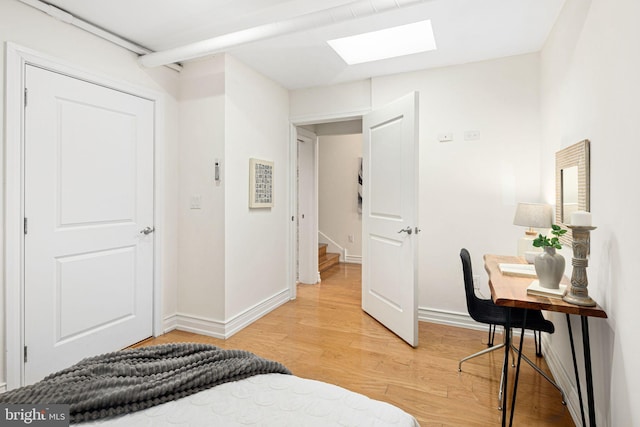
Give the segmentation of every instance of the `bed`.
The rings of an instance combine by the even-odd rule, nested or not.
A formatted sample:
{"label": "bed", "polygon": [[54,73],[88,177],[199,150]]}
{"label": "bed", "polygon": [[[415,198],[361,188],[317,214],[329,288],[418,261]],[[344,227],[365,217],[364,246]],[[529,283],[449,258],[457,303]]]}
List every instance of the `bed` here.
{"label": "bed", "polygon": [[382,426],[415,427],[419,425],[414,417],[395,406],[365,396],[335,385],[294,376],[280,363],[261,358],[247,351],[222,349],[211,345],[190,343],[175,343],[114,352],[86,359],[73,366],[50,375],[38,383],[10,391],[0,396],[0,403],[41,404],[70,404],[70,422],[82,426],[193,426]]}

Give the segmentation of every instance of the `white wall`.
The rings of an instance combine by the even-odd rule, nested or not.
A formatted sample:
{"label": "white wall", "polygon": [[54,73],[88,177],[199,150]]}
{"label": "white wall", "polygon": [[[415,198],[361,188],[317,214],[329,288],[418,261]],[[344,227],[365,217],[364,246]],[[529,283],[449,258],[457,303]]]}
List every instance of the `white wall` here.
{"label": "white wall", "polygon": [[[226,194],[225,202],[226,306],[226,319],[230,320],[279,295],[288,295],[289,233],[291,211],[289,197],[289,152],[290,136],[288,91],[227,54],[226,67],[225,178]],[[249,161],[251,157],[274,162],[274,207],[267,209],[248,209],[249,173]]]}
{"label": "white wall", "polygon": [[330,86],[317,87],[290,91],[289,95],[290,113],[291,121],[296,124],[320,123],[324,121],[329,122],[336,118],[350,117],[360,115],[370,110],[371,102],[371,80],[360,81]]}
{"label": "white wall", "polygon": [[[229,336],[248,323],[289,298],[288,268],[289,238],[288,157],[289,149],[288,94],[285,89],[255,72],[231,56],[220,55],[185,64],[180,83],[180,164],[179,235],[179,300],[175,324],[178,328],[220,337]],[[274,207],[269,209],[248,209],[249,161],[251,157],[274,161]],[[221,166],[220,182],[215,182],[214,167],[217,158]],[[192,198],[200,196],[201,209],[191,209]]]}
{"label": "white wall", "polygon": [[[344,249],[349,257],[361,257],[362,219],[357,209],[358,173],[362,151],[362,134],[357,134],[348,135],[320,136],[318,144],[319,157],[318,161],[319,177],[318,189],[319,195],[319,230]],[[353,236],[353,241],[349,242],[348,235]]]}
{"label": "white wall", "polygon": [[[637,120],[640,115],[640,28],[637,22],[640,11],[640,3],[636,0],[619,0],[614,2],[603,0],[567,0],[562,13],[542,52],[542,120],[543,125],[542,166],[542,185],[545,196],[551,201],[554,193],[554,153],[587,137],[591,142],[591,209],[594,225],[598,227],[591,235],[591,253],[588,270],[589,293],[607,312],[609,319],[590,319],[590,329],[598,425],[611,426],[640,426],[640,360],[637,356],[640,352],[637,328],[637,303],[640,299],[640,288],[637,284],[638,216],[640,209],[640,193],[636,188],[640,175],[638,166],[640,131]],[[556,326],[556,333],[549,338],[565,372],[573,372],[563,316],[551,316]],[[571,259],[571,250],[563,250],[566,259]],[[574,332],[580,328],[576,322]]]}
{"label": "white wall", "polygon": [[[4,59],[5,42],[13,42],[60,60],[75,67],[94,74],[159,92],[164,95],[165,111],[160,112],[164,118],[165,139],[163,149],[165,154],[164,175],[157,177],[164,187],[165,208],[159,213],[164,220],[164,239],[162,252],[164,283],[163,295],[164,299],[163,313],[170,313],[176,310],[177,269],[174,261],[176,257],[177,216],[175,210],[177,198],[177,180],[178,172],[177,163],[173,160],[177,149],[177,107],[178,73],[166,68],[144,69],[139,66],[134,54],[71,26],[58,21],[34,9],[16,1],[2,0],[0,4],[0,37],[3,53],[0,57],[0,81],[4,81],[5,64]],[[0,372],[0,384],[4,383],[6,376],[4,369],[5,359],[4,336],[4,286],[17,286],[13,283],[3,283],[3,292],[0,292],[0,305],[2,312],[0,319]],[[0,87],[0,128],[4,130],[5,105],[4,82]],[[0,163],[0,168],[4,169],[4,159]],[[0,261],[5,257],[0,252]],[[4,213],[4,205],[0,212]],[[4,265],[0,270],[4,272]],[[0,200],[4,200],[3,194]]]}
{"label": "white wall", "polygon": [[[225,270],[225,218],[224,214],[225,192],[225,177],[223,172],[220,183],[215,183],[214,164],[217,158],[224,166],[225,134],[225,57],[221,55],[209,59],[185,64],[180,76],[180,99],[179,103],[180,133],[179,161],[180,175],[180,194],[178,203],[179,221],[179,249],[178,258],[179,274],[178,315],[207,321],[223,322],[225,318],[224,290]],[[201,209],[191,209],[192,197],[200,197]]]}

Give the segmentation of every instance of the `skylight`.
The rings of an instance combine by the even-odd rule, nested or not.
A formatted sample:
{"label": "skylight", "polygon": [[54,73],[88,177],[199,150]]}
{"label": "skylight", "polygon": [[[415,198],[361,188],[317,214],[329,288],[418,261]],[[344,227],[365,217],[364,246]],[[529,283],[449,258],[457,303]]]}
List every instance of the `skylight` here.
{"label": "skylight", "polygon": [[437,49],[430,20],[418,22],[377,31],[331,40],[327,42],[343,59],[346,63],[350,65],[424,52]]}

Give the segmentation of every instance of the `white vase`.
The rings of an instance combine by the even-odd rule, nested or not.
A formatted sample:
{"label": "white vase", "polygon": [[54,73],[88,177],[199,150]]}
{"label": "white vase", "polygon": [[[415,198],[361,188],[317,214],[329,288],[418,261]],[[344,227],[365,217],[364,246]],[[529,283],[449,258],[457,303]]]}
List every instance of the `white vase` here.
{"label": "white vase", "polygon": [[550,289],[558,289],[565,269],[565,260],[563,256],[557,253],[554,247],[544,247],[543,252],[536,256],[534,260],[534,265],[540,286]]}

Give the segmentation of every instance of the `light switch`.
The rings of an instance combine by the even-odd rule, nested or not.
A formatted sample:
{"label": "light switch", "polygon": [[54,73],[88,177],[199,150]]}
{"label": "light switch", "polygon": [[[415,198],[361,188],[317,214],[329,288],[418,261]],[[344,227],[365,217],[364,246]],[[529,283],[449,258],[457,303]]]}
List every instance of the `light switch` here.
{"label": "light switch", "polygon": [[201,196],[199,195],[192,195],[190,201],[190,208],[193,209],[201,209]]}
{"label": "light switch", "polygon": [[446,133],[442,133],[438,134],[438,141],[443,142],[448,142],[453,140],[453,134],[452,132],[448,132]]}

